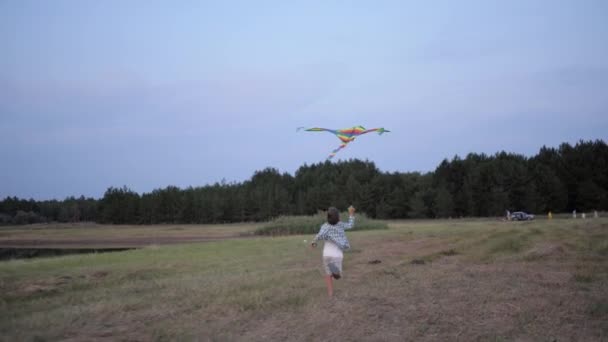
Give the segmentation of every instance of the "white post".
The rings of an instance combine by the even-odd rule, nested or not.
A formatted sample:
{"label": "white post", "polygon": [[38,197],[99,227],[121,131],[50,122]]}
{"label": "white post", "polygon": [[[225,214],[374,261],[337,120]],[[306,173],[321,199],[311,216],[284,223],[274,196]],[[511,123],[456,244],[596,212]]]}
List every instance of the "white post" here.
{"label": "white post", "polygon": [[599,218],[598,213],[596,209],[594,212],[594,218],[598,218],[598,216]]}
{"label": "white post", "polygon": [[576,211],[577,210],[573,210],[572,215],[572,216],[575,220],[577,218]]}

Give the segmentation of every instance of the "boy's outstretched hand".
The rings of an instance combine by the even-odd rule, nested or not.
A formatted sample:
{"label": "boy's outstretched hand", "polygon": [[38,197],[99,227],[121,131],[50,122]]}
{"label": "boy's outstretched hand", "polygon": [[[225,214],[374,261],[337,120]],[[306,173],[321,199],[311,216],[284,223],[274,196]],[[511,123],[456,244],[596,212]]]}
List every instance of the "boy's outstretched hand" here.
{"label": "boy's outstretched hand", "polygon": [[348,211],[350,216],[354,216],[355,210],[355,208],[351,205],[350,207],[349,205]]}

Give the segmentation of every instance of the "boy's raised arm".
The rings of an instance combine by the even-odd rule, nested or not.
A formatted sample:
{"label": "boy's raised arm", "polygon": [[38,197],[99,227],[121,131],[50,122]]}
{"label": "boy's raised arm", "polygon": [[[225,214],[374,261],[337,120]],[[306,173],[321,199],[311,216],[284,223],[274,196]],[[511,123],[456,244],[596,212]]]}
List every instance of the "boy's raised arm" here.
{"label": "boy's raised arm", "polygon": [[354,214],[356,209],[351,205],[348,209],[349,217],[349,222],[343,225],[343,228],[346,229],[351,229],[354,227],[355,221]]}
{"label": "boy's raised arm", "polygon": [[354,215],[350,215],[352,216],[349,216],[349,219],[348,223],[344,223],[343,227],[344,227],[345,231],[347,229],[352,229],[354,227],[355,223],[355,219]]}

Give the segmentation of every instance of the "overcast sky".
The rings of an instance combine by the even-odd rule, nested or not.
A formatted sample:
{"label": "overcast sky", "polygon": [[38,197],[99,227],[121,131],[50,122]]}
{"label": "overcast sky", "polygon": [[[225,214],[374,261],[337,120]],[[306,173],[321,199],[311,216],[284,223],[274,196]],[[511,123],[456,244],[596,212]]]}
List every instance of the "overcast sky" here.
{"label": "overcast sky", "polygon": [[0,0],[0,195],[39,199],[62,199],[69,195],[100,197],[108,187],[125,185],[140,193],[172,185],[182,187],[203,185],[219,181],[244,181],[256,171],[270,166],[292,174],[300,165],[321,162],[340,142],[328,133],[295,132],[298,126],[340,128],[358,125],[389,128],[391,134],[362,136],[335,157],[369,159],[384,171],[432,171],[443,159],[472,152],[492,154],[502,150],[532,156],[544,145],[556,147],[563,142],[608,138],[608,1],[602,1],[335,1],[67,1]]}

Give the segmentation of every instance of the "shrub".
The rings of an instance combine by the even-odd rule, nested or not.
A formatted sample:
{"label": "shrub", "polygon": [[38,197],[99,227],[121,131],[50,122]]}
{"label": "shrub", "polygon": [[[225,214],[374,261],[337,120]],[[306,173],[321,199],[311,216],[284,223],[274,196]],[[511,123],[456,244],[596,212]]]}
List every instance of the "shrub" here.
{"label": "shrub", "polygon": [[9,215],[2,213],[0,213],[0,225],[7,225],[12,223],[12,217]]}
{"label": "shrub", "polygon": [[32,211],[27,212],[19,210],[13,218],[13,220],[12,218],[13,224],[21,225],[25,224],[29,224],[43,222],[45,221],[43,217],[42,217],[38,214]]}

